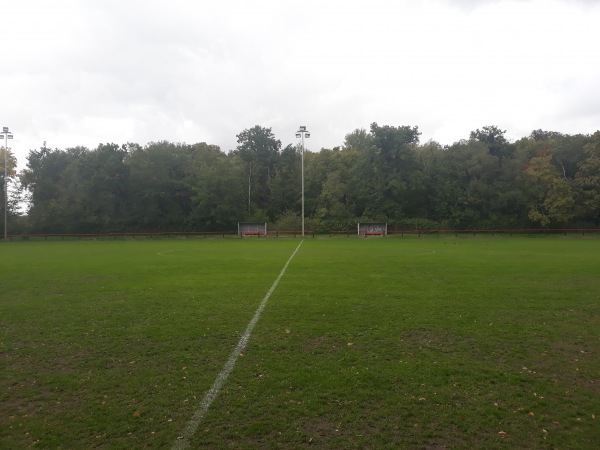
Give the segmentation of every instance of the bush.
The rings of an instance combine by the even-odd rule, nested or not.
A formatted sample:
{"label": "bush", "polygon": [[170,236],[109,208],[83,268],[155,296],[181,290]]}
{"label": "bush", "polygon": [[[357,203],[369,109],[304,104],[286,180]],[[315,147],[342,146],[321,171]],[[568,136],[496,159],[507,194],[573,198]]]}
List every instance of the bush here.
{"label": "bush", "polygon": [[273,226],[274,229],[284,231],[301,230],[301,219],[300,215],[296,212],[292,210],[288,210],[281,214],[275,222]]}

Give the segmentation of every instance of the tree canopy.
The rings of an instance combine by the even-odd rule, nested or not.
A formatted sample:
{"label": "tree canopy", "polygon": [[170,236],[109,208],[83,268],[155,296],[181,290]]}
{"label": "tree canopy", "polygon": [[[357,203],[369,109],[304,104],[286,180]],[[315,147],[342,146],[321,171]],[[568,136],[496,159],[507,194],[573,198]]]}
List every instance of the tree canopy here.
{"label": "tree canopy", "polygon": [[[527,227],[600,226],[600,130],[592,135],[574,135],[538,130],[515,142],[507,141],[504,130],[494,126],[485,126],[470,133],[469,138],[447,146],[432,141],[420,143],[418,126],[381,126],[373,122],[368,130],[358,129],[347,134],[341,147],[305,153],[305,199],[307,227],[315,230],[352,229],[357,221],[387,221],[392,228],[453,228],[457,229]],[[229,153],[207,143],[185,144],[162,141],[141,146],[137,144],[101,144],[95,149],[80,147],[61,149],[40,148],[29,152],[26,168],[17,175],[9,169],[9,212],[15,233],[84,233],[156,231],[213,231],[234,230],[238,221],[263,220],[280,229],[298,228],[300,223],[301,149],[293,145],[283,146],[270,129],[256,125],[237,134],[238,146]],[[18,209],[24,202],[29,206],[25,215]],[[15,167],[14,158],[9,158],[11,169]]]}

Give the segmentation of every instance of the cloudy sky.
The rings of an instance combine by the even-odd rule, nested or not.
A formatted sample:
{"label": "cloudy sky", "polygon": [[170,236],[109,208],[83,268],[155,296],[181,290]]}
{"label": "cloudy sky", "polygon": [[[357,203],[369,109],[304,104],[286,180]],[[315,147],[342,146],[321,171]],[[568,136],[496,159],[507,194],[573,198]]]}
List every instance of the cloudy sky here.
{"label": "cloudy sky", "polygon": [[295,141],[297,126],[305,124],[312,133],[307,148],[317,150],[343,144],[345,134],[376,122],[381,125],[418,125],[422,142],[432,139],[446,145],[467,137],[470,131],[492,124],[507,130],[509,139],[517,139],[538,128],[569,133],[591,133],[600,128],[600,0],[307,0],[303,1],[269,0],[0,0],[0,126],[9,126],[15,140],[10,142],[23,168],[28,151],[43,145],[62,149],[79,145],[94,148],[100,143],[167,141],[216,144],[226,151],[237,147],[236,134],[255,125],[270,127],[284,146]]}

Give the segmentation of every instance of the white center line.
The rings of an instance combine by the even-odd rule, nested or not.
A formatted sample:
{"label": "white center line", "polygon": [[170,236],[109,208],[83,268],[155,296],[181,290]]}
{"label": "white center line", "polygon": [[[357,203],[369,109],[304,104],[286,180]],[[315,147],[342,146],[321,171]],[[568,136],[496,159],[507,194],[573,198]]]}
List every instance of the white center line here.
{"label": "white center line", "polygon": [[189,447],[190,441],[197,429],[201,421],[206,413],[233,369],[238,358],[247,345],[250,336],[264,309],[269,298],[276,288],[279,282],[285,273],[288,266],[302,245],[303,241],[301,241],[288,260],[275,281],[259,305],[240,340],[222,369],[216,378],[212,386],[205,395],[194,414],[172,447],[172,450],[181,450]]}

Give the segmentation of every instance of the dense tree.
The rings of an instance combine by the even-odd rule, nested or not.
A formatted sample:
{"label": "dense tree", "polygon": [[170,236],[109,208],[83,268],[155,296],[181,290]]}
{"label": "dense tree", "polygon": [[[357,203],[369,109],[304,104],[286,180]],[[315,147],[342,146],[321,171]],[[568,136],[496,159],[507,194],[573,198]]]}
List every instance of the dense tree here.
{"label": "dense tree", "polygon": [[474,140],[457,142],[445,150],[441,162],[439,182],[436,198],[436,212],[435,219],[446,223],[451,227],[466,228],[474,223],[481,224],[489,222],[493,212],[494,198],[496,192],[494,186],[498,173],[498,166],[496,158],[489,153],[485,144]]}
{"label": "dense tree", "polygon": [[411,152],[412,146],[418,144],[420,134],[418,127],[402,126],[397,127],[391,126],[380,126],[376,123],[372,123],[370,129],[374,144],[378,149],[384,163],[395,163],[399,164],[406,163],[410,164],[414,161]]}
{"label": "dense tree", "polygon": [[240,159],[225,155],[217,147],[203,143],[194,145],[194,157],[190,169],[192,173],[190,180],[193,192],[192,201],[193,205],[189,220],[189,225],[192,229],[209,231],[230,230],[235,229],[237,224],[246,214],[246,206],[244,202],[244,190],[245,186],[242,165]]}
{"label": "dense tree", "polygon": [[514,152],[514,147],[506,140],[505,136],[506,130],[502,130],[495,126],[485,126],[481,129],[478,129],[470,133],[470,138],[481,142],[486,145],[487,148],[490,155],[497,157],[502,161],[503,158],[511,157]]}
{"label": "dense tree", "polygon": [[556,225],[564,225],[573,217],[574,213],[573,209],[575,204],[574,193],[570,183],[561,174],[552,163],[553,156],[547,152],[531,159],[526,170],[527,174],[533,179],[537,186],[537,196],[533,198],[529,216],[533,221],[538,223],[543,226]]}
{"label": "dense tree", "polygon": [[237,139],[238,145],[234,153],[240,158],[244,166],[248,184],[247,198],[248,212],[251,215],[253,206],[263,211],[267,210],[272,193],[273,187],[273,180],[275,179],[278,156],[281,148],[281,142],[275,138],[270,128],[257,126],[243,131],[237,135]]}
{"label": "dense tree", "polygon": [[[39,150],[30,151],[26,168],[21,174],[21,183],[30,193],[29,221],[32,226],[32,231],[39,232],[70,232],[76,228],[78,224],[69,219],[71,207],[69,199],[64,197],[65,189],[61,186],[63,182],[63,172],[68,166],[72,159],[87,151],[87,149],[80,147],[65,151],[57,149],[52,150],[44,146]],[[72,190],[78,190],[78,185]]]}
{"label": "dense tree", "polygon": [[[4,230],[8,235],[21,233],[25,230],[27,205],[29,200],[27,191],[20,181],[16,171],[17,163],[17,159],[9,147],[7,152],[4,147],[0,147],[0,217],[6,218],[7,222]],[[5,161],[7,164],[5,173]]]}
{"label": "dense tree", "polygon": [[584,146],[585,157],[579,165],[579,170],[575,178],[575,185],[579,190],[579,202],[578,202],[580,217],[587,221],[588,220],[595,224],[596,226],[600,224],[600,131],[597,131],[592,137],[590,142]]}
{"label": "dense tree", "polygon": [[271,197],[267,211],[271,220],[275,220],[291,211],[300,211],[301,207],[301,149],[297,146],[287,145],[281,152],[278,158],[275,168],[275,175],[271,183]]}
{"label": "dense tree", "polygon": [[[507,142],[504,131],[495,126],[487,126],[470,133],[469,138],[444,147],[433,141],[420,145],[418,127],[380,125],[372,123],[369,130],[358,129],[346,135],[342,146],[305,153],[305,209],[308,227],[320,230],[353,228],[356,221],[386,221],[391,228],[515,228],[541,225],[545,227],[600,223],[600,131],[591,136],[537,130],[514,143]],[[121,231],[214,231],[235,229],[238,221],[263,220],[288,229],[300,226],[301,149],[293,144],[283,148],[269,128],[257,126],[238,133],[238,147],[228,155],[210,143],[178,144],[162,141],[142,146],[135,144],[102,144],[93,150],[82,147],[52,150],[45,147],[30,152],[19,183],[14,182],[9,207],[16,212],[20,201],[18,191],[29,192],[28,231],[44,233],[87,233]]]}
{"label": "dense tree", "polygon": [[[4,178],[5,171],[8,178],[14,178],[16,174],[16,170],[17,162],[16,158],[10,148],[0,147],[0,175],[2,178],[2,182],[4,182]],[[5,161],[6,163],[6,171],[5,168]]]}
{"label": "dense tree", "polygon": [[[121,147],[115,144],[100,144],[94,152],[87,152],[70,165],[77,173],[73,178],[78,177],[81,183],[80,194],[83,198],[80,209],[82,219],[87,223],[87,227],[90,232],[101,231],[108,231],[112,229],[122,229],[122,222],[128,207],[126,201],[129,185],[129,169],[124,163],[128,150],[126,146]],[[73,188],[68,191],[73,193]]]}
{"label": "dense tree", "polygon": [[416,151],[420,133],[418,127],[402,126],[380,126],[376,123],[371,123],[368,138],[361,129],[346,137],[346,149],[356,149],[356,169],[354,173],[356,192],[354,203],[357,207],[356,215],[366,217],[396,219],[400,218],[410,213],[409,196],[411,177],[414,172],[419,167]]}
{"label": "dense tree", "polygon": [[374,219],[380,210],[379,206],[382,200],[379,194],[384,184],[383,175],[379,169],[380,165],[378,161],[378,151],[372,134],[363,129],[358,129],[346,135],[344,145],[342,152],[348,155],[353,160],[348,169],[348,178],[350,182],[351,196],[354,206],[353,210],[356,217],[370,218]]}
{"label": "dense tree", "polygon": [[[20,193],[18,184],[14,189],[11,190],[16,173],[17,160],[10,148],[0,147],[0,183],[1,205],[0,210],[3,218],[4,217],[5,199],[7,199],[7,215],[13,217],[19,214],[19,209],[18,205],[20,198]],[[8,187],[8,195],[5,194],[5,187]],[[5,162],[7,163],[5,168]]]}
{"label": "dense tree", "polygon": [[143,148],[137,147],[132,150],[126,160],[126,164],[129,169],[130,177],[129,207],[134,231],[143,231],[147,229],[166,231],[173,229],[188,230],[193,228],[189,221],[189,217],[193,207],[193,200],[194,192],[192,182],[193,176],[191,170],[193,160],[196,149],[183,144],[175,144],[163,141],[150,144]]}

